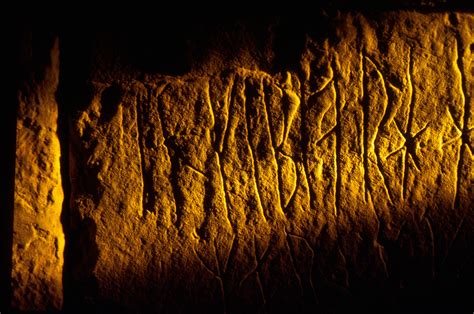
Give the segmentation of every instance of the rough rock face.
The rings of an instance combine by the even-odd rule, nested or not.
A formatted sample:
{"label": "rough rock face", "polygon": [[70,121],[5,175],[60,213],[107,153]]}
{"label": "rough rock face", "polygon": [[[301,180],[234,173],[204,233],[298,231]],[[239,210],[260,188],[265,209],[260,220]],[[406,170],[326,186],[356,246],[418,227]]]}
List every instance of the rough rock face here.
{"label": "rough rock face", "polygon": [[58,85],[59,67],[59,57],[58,42],[56,41],[52,49],[48,62],[43,65],[43,71],[38,71],[31,76],[29,81],[20,92],[17,127],[17,136],[14,208],[13,261],[12,278],[13,298],[12,302],[14,307],[21,310],[48,310],[61,308],[63,301],[62,281],[63,253],[65,240],[60,219],[62,208],[63,194],[60,171],[60,146],[57,134],[57,124],[58,110],[55,94]]}
{"label": "rough rock face", "polygon": [[[324,39],[307,36],[299,70],[270,73],[257,67],[235,64],[224,69],[208,64],[208,69],[176,77],[158,74],[134,77],[96,71],[88,82],[91,92],[90,101],[74,105],[70,126],[70,221],[67,227],[76,259],[70,261],[71,284],[79,291],[70,299],[71,305],[114,306],[124,310],[185,311],[190,305],[228,312],[276,312],[287,306],[297,311],[305,309],[334,311],[344,304],[397,304],[398,300],[411,295],[422,303],[444,289],[473,287],[473,17],[471,14],[388,12],[375,17],[340,12],[335,18],[334,36]],[[62,197],[59,187],[57,143],[52,126],[57,118],[53,101],[52,108],[40,107],[50,115],[44,120],[40,115],[32,121],[50,123],[48,146],[17,146],[18,179],[23,171],[31,171],[22,164],[28,156],[47,156],[45,173],[53,177],[36,177],[17,183],[17,203],[24,198],[21,188],[26,185],[27,203],[38,206],[36,213],[18,205],[15,214],[17,221],[32,219],[33,223],[15,226],[15,231],[24,227],[39,226],[30,238],[46,240],[46,253],[37,253],[36,260],[22,260],[27,255],[18,249],[14,253],[19,274],[38,276],[29,280],[41,284],[55,279],[53,298],[59,308],[61,297],[62,243],[58,218]],[[49,268],[24,270],[33,261],[45,261],[43,254],[48,254],[54,262]],[[42,228],[38,211],[47,212],[50,225]],[[39,193],[48,187],[55,193],[50,202]],[[19,231],[14,244],[19,248],[27,231]],[[45,96],[54,91],[54,83],[42,90]],[[22,133],[40,136],[19,127],[19,139]],[[22,114],[18,124],[22,126],[29,113]],[[45,247],[34,247],[38,252],[45,252]],[[54,274],[53,279],[45,278],[44,274]]]}

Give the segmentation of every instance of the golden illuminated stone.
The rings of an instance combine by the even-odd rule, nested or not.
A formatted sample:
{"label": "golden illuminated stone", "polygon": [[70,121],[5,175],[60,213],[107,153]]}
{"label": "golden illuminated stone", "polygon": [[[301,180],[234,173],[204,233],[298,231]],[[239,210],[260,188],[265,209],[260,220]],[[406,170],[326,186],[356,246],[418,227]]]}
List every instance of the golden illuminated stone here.
{"label": "golden illuminated stone", "polygon": [[[212,56],[201,70],[181,76],[150,75],[129,79],[97,74],[89,82],[94,93],[89,103],[79,103],[73,114],[70,133],[71,210],[75,218],[72,229],[86,235],[72,246],[88,259],[87,265],[77,262],[72,279],[79,283],[85,276],[97,284],[97,290],[84,290],[81,298],[102,304],[116,304],[132,309],[179,310],[190,304],[218,304],[221,310],[241,309],[251,305],[251,309],[277,311],[279,303],[330,306],[332,301],[323,298],[351,295],[358,284],[374,291],[420,282],[428,284],[438,276],[451,276],[442,267],[447,260],[462,273],[462,247],[452,245],[461,236],[467,242],[473,226],[473,166],[472,141],[474,124],[472,51],[474,16],[468,13],[448,14],[443,13],[389,12],[370,18],[359,14],[339,13],[335,18],[335,36],[324,40],[307,37],[298,72],[269,73],[257,67],[243,51],[242,62],[225,68]],[[59,239],[54,269],[27,274],[52,274],[60,279],[62,241],[60,236],[59,213],[62,196],[59,189],[59,164],[54,162],[47,178],[33,175],[26,181],[17,180],[17,204],[23,194],[31,198],[38,184],[56,191],[51,204],[28,200],[57,224],[48,225],[48,245]],[[23,152],[19,139],[17,168],[23,171],[22,160],[46,152],[49,160],[57,161],[59,149],[37,148],[41,151]],[[19,219],[40,219],[38,214],[28,214],[16,209]],[[27,236],[26,231],[17,231],[16,246]],[[54,123],[57,115],[52,108],[46,121]],[[27,267],[28,262],[20,262],[17,267]],[[55,144],[54,128],[49,130]],[[50,280],[39,276],[38,283]],[[45,259],[38,253],[38,263]],[[412,263],[417,256],[422,262]],[[38,124],[43,118],[33,118]]]}
{"label": "golden illuminated stone", "polygon": [[14,222],[13,245],[13,268],[12,273],[13,307],[22,310],[52,310],[61,308],[63,302],[62,279],[63,253],[65,241],[60,218],[62,209],[63,194],[60,170],[60,144],[56,133],[58,111],[55,94],[58,85],[59,67],[59,55],[58,42],[56,41],[51,51],[50,59],[44,70],[37,72],[20,92],[17,127]]}

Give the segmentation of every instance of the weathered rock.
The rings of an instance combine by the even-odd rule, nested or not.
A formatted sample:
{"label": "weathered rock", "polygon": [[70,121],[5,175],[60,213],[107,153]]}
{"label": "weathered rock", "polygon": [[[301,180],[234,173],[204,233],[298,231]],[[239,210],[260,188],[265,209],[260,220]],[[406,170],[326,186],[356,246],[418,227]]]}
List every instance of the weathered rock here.
{"label": "weathered rock", "polygon": [[63,254],[65,241],[60,218],[62,209],[63,195],[60,170],[60,146],[57,134],[57,126],[58,108],[55,97],[59,76],[59,53],[58,42],[55,41],[50,53],[49,63],[41,64],[40,69],[32,75],[19,94],[19,103],[17,129],[14,224],[13,229],[13,259],[12,282],[13,295],[12,306],[20,310],[60,310],[63,302],[62,280]]}
{"label": "weathered rock", "polygon": [[72,262],[72,285],[79,285],[76,305],[115,306],[128,310],[181,311],[192,305],[232,312],[247,311],[276,312],[286,305],[295,310],[310,308],[332,311],[354,302],[391,304],[406,295],[419,296],[422,303],[432,286],[461,289],[472,276],[473,185],[472,130],[474,122],[472,92],[473,73],[472,54],[474,15],[468,14],[399,12],[383,12],[375,18],[354,13],[338,13],[334,18],[334,37],[322,39],[308,35],[298,71],[290,69],[272,74],[247,59],[223,70],[219,62],[182,76],[149,75],[142,77],[97,69],[89,82],[93,98],[73,108],[70,136],[71,213],[73,218],[69,228],[81,236],[69,244],[83,258]]}

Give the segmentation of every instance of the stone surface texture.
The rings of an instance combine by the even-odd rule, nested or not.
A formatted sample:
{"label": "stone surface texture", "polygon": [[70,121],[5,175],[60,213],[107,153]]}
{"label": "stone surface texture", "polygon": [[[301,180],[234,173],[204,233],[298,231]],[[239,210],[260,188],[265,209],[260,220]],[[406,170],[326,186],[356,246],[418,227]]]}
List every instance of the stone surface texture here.
{"label": "stone surface texture", "polygon": [[55,96],[59,77],[59,45],[56,40],[45,63],[41,65],[42,70],[36,70],[29,78],[29,82],[23,86],[19,94],[19,106],[18,110],[14,208],[13,259],[12,280],[13,298],[12,302],[14,307],[21,310],[52,310],[61,308],[63,301],[62,281],[63,255],[65,239],[60,218],[62,209],[63,194],[60,171],[60,145],[57,133],[58,109]]}
{"label": "stone surface texture", "polygon": [[[474,15],[466,13],[422,13],[398,11],[371,16],[354,13],[337,13],[332,36],[321,39],[307,34],[298,69],[284,69],[276,73],[258,67],[258,63],[245,53],[230,65],[211,56],[200,69],[181,75],[136,75],[100,69],[92,73],[88,83],[92,94],[88,101],[74,105],[69,122],[69,146],[70,218],[67,229],[77,235],[71,245],[78,257],[70,262],[71,285],[78,287],[71,304],[117,306],[124,310],[182,311],[192,304],[224,312],[277,312],[286,305],[297,311],[309,308],[331,310],[346,302],[368,302],[378,298],[392,302],[400,290],[422,298],[434,285],[449,289],[472,284],[474,256],[474,200],[473,141],[474,133],[473,78]],[[34,90],[22,96],[18,125],[14,257],[14,286],[19,308],[61,307],[62,293],[63,234],[59,217],[63,198],[59,173],[59,144],[56,134],[57,107],[53,97],[57,83],[57,48],[53,49],[52,64]]]}

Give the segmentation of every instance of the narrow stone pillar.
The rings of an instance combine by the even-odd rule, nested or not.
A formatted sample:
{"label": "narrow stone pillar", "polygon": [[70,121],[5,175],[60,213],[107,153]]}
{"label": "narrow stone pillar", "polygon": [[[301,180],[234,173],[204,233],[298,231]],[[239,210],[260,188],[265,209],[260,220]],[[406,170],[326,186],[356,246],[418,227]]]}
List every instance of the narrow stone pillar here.
{"label": "narrow stone pillar", "polygon": [[31,75],[25,82],[19,93],[19,105],[17,123],[17,134],[14,209],[12,287],[12,308],[16,310],[60,310],[63,302],[62,281],[63,253],[65,240],[60,219],[63,199],[60,171],[60,145],[57,134],[58,107],[55,96],[59,80],[59,55],[58,40],[53,40],[45,46],[44,41],[38,46],[32,45],[27,61],[34,68]]}

